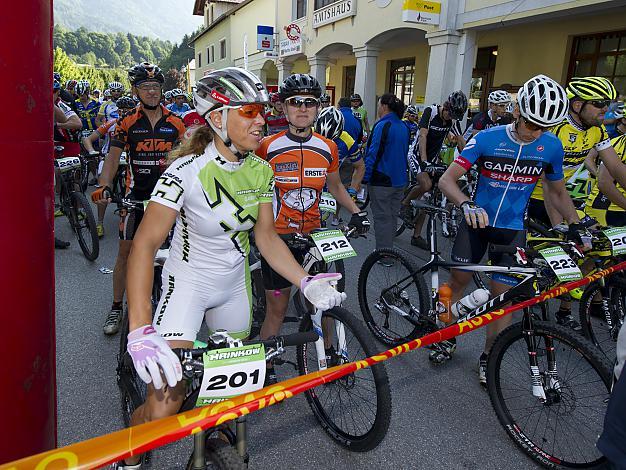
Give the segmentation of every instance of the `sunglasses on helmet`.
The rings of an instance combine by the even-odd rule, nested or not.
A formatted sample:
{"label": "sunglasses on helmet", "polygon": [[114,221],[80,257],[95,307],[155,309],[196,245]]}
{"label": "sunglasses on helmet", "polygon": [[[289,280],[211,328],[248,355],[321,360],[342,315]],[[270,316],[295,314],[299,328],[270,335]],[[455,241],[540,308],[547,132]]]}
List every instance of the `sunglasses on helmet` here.
{"label": "sunglasses on helmet", "polygon": [[290,106],[298,108],[302,107],[304,105],[308,109],[314,108],[319,106],[321,102],[317,99],[312,97],[292,97],[285,100],[285,102]]}

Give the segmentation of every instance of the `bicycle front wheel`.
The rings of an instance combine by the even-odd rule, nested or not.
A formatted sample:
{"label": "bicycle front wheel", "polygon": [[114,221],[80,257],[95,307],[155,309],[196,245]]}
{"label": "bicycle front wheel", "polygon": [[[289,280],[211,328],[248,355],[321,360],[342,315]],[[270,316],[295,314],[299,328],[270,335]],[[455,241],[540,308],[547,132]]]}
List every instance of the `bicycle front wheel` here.
{"label": "bicycle front wheel", "polygon": [[147,386],[138,375],[134,367],[132,359],[127,351],[127,336],[129,331],[128,314],[127,308],[125,309],[121,325],[120,336],[120,343],[118,355],[117,376],[117,381],[120,391],[120,395],[123,421],[125,426],[129,428],[131,416],[138,407],[143,404],[146,398]]}
{"label": "bicycle front wheel", "polygon": [[[594,445],[603,429],[603,422],[610,393],[611,375],[609,364],[591,343],[566,328],[546,322],[534,321],[532,331],[524,331],[521,321],[503,330],[496,340],[489,356],[487,372],[487,387],[492,404],[502,426],[518,446],[538,463],[551,468],[600,468],[606,460]],[[534,344],[536,354],[529,355],[529,347]],[[537,370],[531,369],[531,361],[535,357]]]}
{"label": "bicycle front wheel", "polygon": [[[206,439],[205,448],[205,460],[204,465],[199,468],[204,470],[246,470],[249,468],[233,447],[223,440],[215,437]],[[194,457],[193,453],[190,457],[186,467],[187,470],[197,470],[199,467],[194,466]]]}
{"label": "bicycle front wheel", "polygon": [[[320,424],[333,440],[349,450],[363,452],[375,448],[384,438],[388,430],[391,416],[391,394],[387,373],[383,364],[377,364],[371,367],[360,369],[335,381],[305,392],[308,403]],[[329,367],[359,360],[376,354],[376,349],[361,322],[345,309],[337,307],[323,313],[322,322],[325,338],[326,362]],[[297,347],[297,363],[301,375],[319,370],[315,344],[304,344]],[[312,331],[311,317],[306,316],[301,323],[299,331]]]}
{"label": "bicycle front wheel", "polygon": [[89,261],[95,261],[99,254],[99,242],[95,220],[92,209],[87,200],[84,194],[75,191],[71,193],[71,204],[69,216],[70,224],[77,236],[79,244],[84,255]]}
{"label": "bicycle front wheel", "polygon": [[430,324],[427,320],[429,304],[429,296],[425,280],[411,260],[403,256],[399,251],[392,249],[380,249],[375,251],[366,258],[360,271],[358,281],[358,298],[361,311],[367,326],[377,339],[384,344],[390,346],[395,346],[416,338],[428,332]]}

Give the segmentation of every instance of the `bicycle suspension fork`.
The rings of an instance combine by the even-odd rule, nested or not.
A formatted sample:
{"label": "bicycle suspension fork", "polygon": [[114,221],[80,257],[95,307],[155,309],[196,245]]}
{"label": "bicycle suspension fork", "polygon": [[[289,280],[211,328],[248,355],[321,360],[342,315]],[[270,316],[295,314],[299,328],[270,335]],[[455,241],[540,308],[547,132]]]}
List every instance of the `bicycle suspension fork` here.
{"label": "bicycle suspension fork", "polygon": [[[317,308],[311,316],[313,328],[319,337],[315,344],[318,361],[318,369],[323,370],[327,369],[326,353],[324,331],[325,328],[322,327],[322,315],[323,311]],[[334,324],[338,350],[336,352],[346,361],[348,357],[345,329],[342,322],[335,320]],[[331,335],[331,330],[326,332]]]}
{"label": "bicycle suspension fork", "polygon": [[525,312],[522,322],[522,330],[526,343],[528,352],[533,396],[539,398],[544,403],[548,401],[546,394],[546,389],[550,389],[556,391],[560,391],[560,384],[558,379],[558,375],[555,351],[552,337],[547,336],[543,337],[546,352],[548,367],[544,377],[540,372],[538,358],[537,345],[539,340],[535,333],[532,316],[529,312]]}

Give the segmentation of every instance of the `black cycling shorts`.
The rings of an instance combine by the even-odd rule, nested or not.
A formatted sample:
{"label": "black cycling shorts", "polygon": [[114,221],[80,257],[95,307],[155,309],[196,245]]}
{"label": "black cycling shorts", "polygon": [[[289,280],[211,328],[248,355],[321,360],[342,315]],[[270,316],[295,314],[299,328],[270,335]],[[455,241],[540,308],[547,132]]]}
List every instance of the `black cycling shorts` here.
{"label": "black cycling shorts", "polygon": [[[119,236],[120,240],[124,240],[129,241],[133,240],[135,234],[143,217],[144,211],[143,206],[138,206],[130,210],[124,208],[120,210]],[[126,197],[129,199],[134,199],[133,193],[129,193]]]}
{"label": "black cycling shorts", "polygon": [[[524,230],[515,230],[491,227],[489,226],[482,229],[471,229],[463,219],[459,228],[451,254],[451,261],[475,264],[479,263],[485,254],[490,244],[497,245],[503,245],[521,247],[525,247],[526,243],[526,235]],[[510,266],[514,264],[514,260],[512,254],[498,253],[494,253],[490,252],[488,258],[491,264],[495,266]],[[507,284],[513,283],[506,280],[510,276],[493,274],[495,281]],[[519,280],[514,280],[515,285]]]}
{"label": "black cycling shorts", "polygon": [[552,224],[550,220],[543,201],[541,200],[530,198],[529,201],[527,211],[527,217],[535,220],[542,223],[548,228],[552,227]]}
{"label": "black cycling shorts", "polygon": [[[267,290],[274,290],[285,289],[291,287],[292,283],[273,270],[267,261],[262,256],[260,257],[262,274],[264,289]],[[291,252],[298,263],[302,264],[306,252],[301,250],[296,249],[289,247]]]}

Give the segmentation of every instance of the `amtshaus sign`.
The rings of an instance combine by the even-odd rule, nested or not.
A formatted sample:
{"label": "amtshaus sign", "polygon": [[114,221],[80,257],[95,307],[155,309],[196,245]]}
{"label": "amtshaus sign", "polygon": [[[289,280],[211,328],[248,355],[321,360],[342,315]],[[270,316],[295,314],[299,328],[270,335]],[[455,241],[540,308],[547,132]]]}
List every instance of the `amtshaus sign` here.
{"label": "amtshaus sign", "polygon": [[338,20],[344,18],[356,15],[356,0],[340,0],[315,11],[313,19],[313,28],[317,28],[323,25],[333,23]]}

